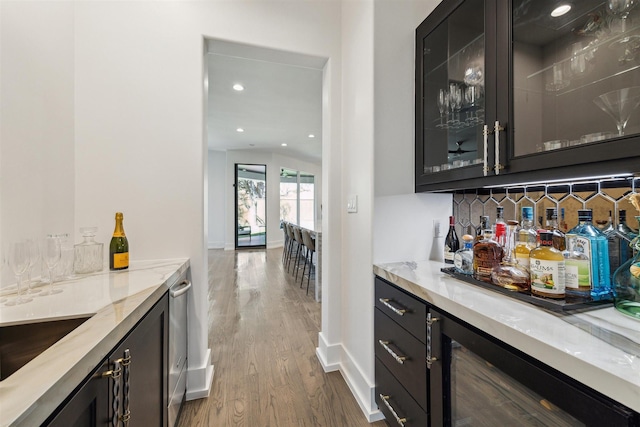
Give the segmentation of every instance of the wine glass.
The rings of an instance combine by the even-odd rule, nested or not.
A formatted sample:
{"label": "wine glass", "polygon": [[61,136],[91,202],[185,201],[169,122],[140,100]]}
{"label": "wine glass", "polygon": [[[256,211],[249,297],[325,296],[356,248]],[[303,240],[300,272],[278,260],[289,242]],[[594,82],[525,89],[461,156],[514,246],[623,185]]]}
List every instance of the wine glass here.
{"label": "wine glass", "polygon": [[27,287],[26,294],[35,294],[41,292],[41,289],[33,289],[31,285],[32,285],[32,271],[34,266],[41,260],[40,247],[39,242],[34,239],[28,239],[27,242],[29,254],[29,264],[27,268]]}
{"label": "wine glass", "polygon": [[32,298],[27,297],[23,297],[21,288],[23,276],[29,265],[29,250],[27,242],[28,241],[23,240],[10,244],[8,252],[9,263],[16,277],[17,289],[17,297],[14,299],[7,302],[6,305],[9,306],[23,304],[32,301]]}
{"label": "wine glass", "polygon": [[437,103],[440,114],[440,124],[436,127],[444,127],[443,118],[446,112],[448,114],[449,100],[449,95],[445,89],[440,89],[438,94]]}
{"label": "wine glass", "polygon": [[60,261],[61,257],[61,246],[58,237],[48,236],[44,242],[42,250],[42,256],[49,272],[49,286],[47,290],[43,291],[40,295],[44,296],[56,294],[62,292],[62,289],[53,289],[54,275],[53,270]]}

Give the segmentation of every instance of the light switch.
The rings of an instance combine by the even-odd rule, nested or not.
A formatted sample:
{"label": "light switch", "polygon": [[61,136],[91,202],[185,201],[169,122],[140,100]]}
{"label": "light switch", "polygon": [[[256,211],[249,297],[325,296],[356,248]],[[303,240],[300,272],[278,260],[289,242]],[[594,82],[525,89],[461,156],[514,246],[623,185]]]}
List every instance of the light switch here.
{"label": "light switch", "polygon": [[349,195],[347,199],[347,212],[350,213],[357,213],[357,195]]}

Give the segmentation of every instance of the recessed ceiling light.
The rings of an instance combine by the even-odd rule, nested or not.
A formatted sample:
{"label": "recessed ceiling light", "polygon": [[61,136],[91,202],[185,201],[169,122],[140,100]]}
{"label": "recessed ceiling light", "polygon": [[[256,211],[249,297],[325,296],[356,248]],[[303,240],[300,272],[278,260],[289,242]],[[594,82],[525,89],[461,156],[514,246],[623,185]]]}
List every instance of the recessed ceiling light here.
{"label": "recessed ceiling light", "polygon": [[288,145],[286,143],[282,143],[282,144],[280,145],[284,147]]}
{"label": "recessed ceiling light", "polygon": [[233,89],[237,91],[242,91],[244,90],[244,86],[241,84],[237,83],[233,85]]}
{"label": "recessed ceiling light", "polygon": [[571,5],[567,3],[561,3],[555,7],[551,13],[552,18],[553,17],[558,17],[563,15],[567,13],[571,10]]}
{"label": "recessed ceiling light", "polygon": [[309,134],[308,137],[311,138],[315,138],[315,135],[313,134]]}
{"label": "recessed ceiling light", "polygon": [[245,131],[244,130],[243,128],[237,128],[236,131],[241,133]]}

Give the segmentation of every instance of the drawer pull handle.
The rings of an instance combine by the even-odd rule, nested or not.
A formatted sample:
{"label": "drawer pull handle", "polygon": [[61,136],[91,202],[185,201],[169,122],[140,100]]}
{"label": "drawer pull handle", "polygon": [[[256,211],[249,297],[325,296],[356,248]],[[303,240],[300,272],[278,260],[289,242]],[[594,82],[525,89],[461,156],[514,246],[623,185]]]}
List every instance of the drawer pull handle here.
{"label": "drawer pull handle", "polygon": [[379,301],[392,311],[400,316],[402,316],[408,311],[405,309],[400,309],[393,306],[390,303],[391,300],[387,298],[379,298]]}
{"label": "drawer pull handle", "polygon": [[433,362],[437,361],[438,359],[432,356],[432,328],[433,324],[439,321],[439,318],[433,317],[431,313],[427,313],[427,332],[426,359],[427,369],[431,369]]}
{"label": "drawer pull handle", "polygon": [[396,362],[400,364],[404,364],[404,362],[407,358],[404,356],[399,356],[388,346],[389,342],[389,341],[378,340],[378,343],[394,358]]}
{"label": "drawer pull handle", "polygon": [[406,418],[400,418],[394,409],[390,404],[388,401],[390,398],[390,396],[381,394],[379,394],[379,396],[384,403],[385,405],[393,415],[395,418],[398,424],[402,427],[404,427],[407,420]]}

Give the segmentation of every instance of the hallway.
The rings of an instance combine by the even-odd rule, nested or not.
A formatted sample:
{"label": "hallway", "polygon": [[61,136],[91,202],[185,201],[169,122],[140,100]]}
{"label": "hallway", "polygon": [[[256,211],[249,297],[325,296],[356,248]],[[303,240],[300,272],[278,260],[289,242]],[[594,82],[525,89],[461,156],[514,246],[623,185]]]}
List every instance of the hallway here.
{"label": "hallway", "polygon": [[306,286],[302,289],[285,270],[281,262],[282,247],[267,250],[239,251],[209,250],[209,340],[215,372],[210,398],[186,402],[180,420],[179,426],[206,426],[216,427],[239,426],[255,427],[322,426],[349,427],[367,426],[382,427],[384,422],[368,423],[339,372],[324,373],[315,353],[320,325],[320,304],[313,300],[312,292],[306,296]]}

